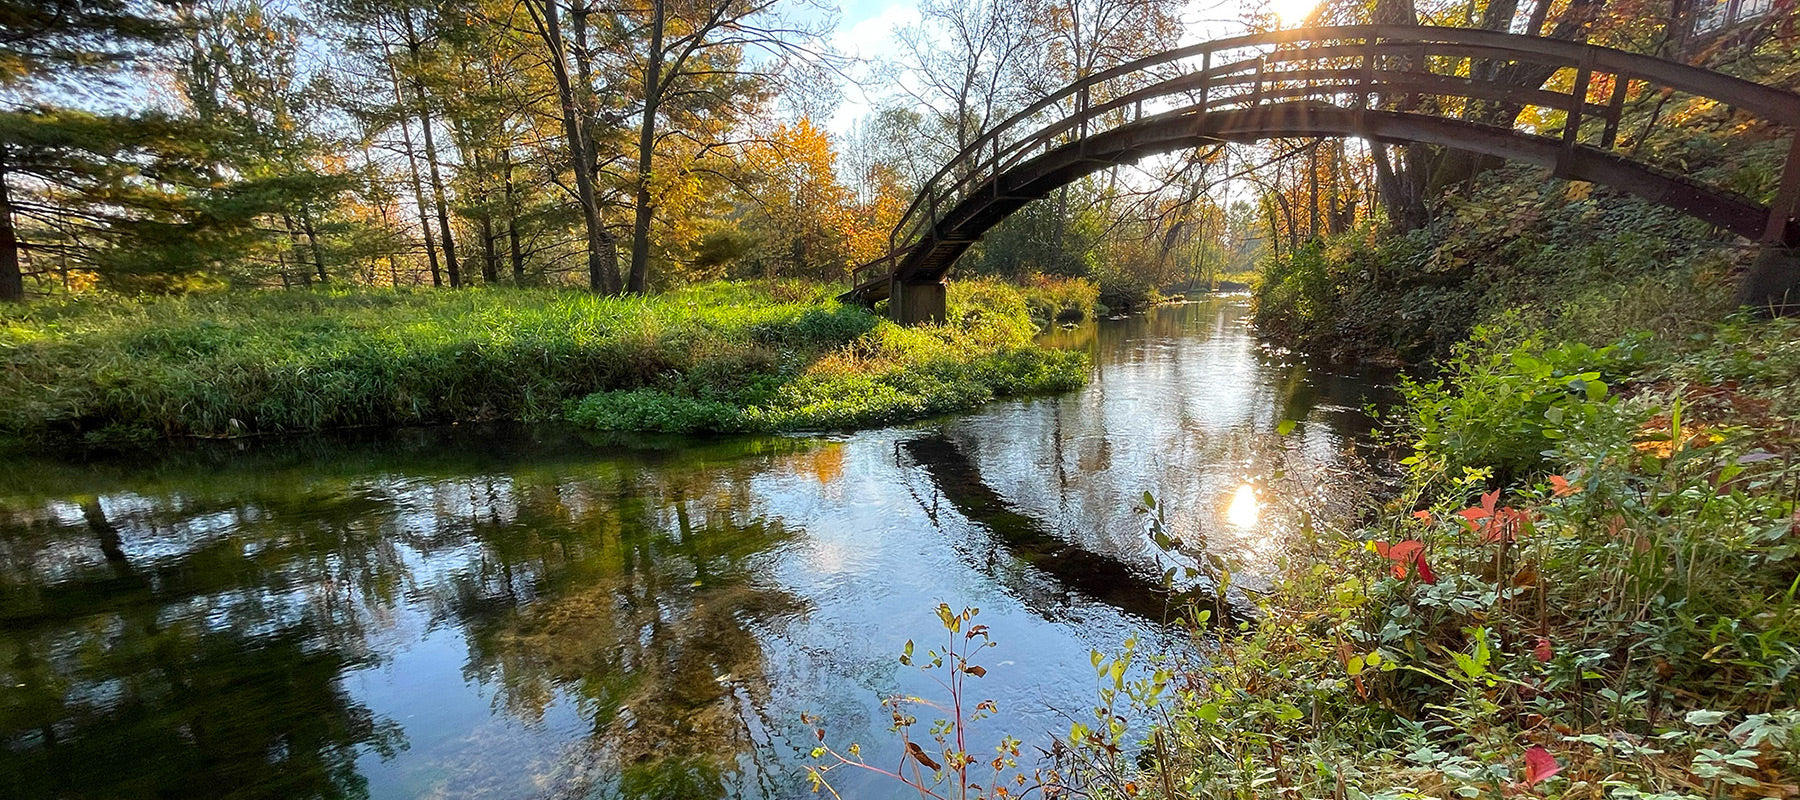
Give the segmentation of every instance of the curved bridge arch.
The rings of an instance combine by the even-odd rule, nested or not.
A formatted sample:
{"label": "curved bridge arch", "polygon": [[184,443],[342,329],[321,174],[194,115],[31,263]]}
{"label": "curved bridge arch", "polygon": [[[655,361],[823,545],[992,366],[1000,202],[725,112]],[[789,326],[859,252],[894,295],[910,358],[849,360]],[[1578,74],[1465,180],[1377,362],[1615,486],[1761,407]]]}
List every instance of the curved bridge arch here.
{"label": "curved bridge arch", "polygon": [[[1634,92],[1670,92],[1710,99],[1748,113],[1769,126],[1800,132],[1800,95],[1682,64],[1586,44],[1468,29],[1401,26],[1347,26],[1256,34],[1181,48],[1101,72],[1037,102],[986,132],[948,162],[912,201],[890,236],[888,253],[852,272],[852,288],[840,299],[869,304],[899,292],[891,306],[897,319],[915,321],[941,314],[941,282],[955,260],[986,232],[1020,207],[1086,175],[1153,155],[1213,144],[1281,138],[1352,137],[1391,143],[1425,143],[1544,166],[1560,177],[1603,184],[1687,213],[1780,251],[1800,243],[1800,136],[1796,136],[1777,196],[1770,206],[1615,153],[1624,104]],[[1479,102],[1561,113],[1560,137],[1463,119]],[[1497,66],[1516,64],[1572,76],[1572,89],[1526,88],[1470,75],[1494,75]],[[1759,303],[1775,293],[1747,286],[1760,280],[1753,272],[1739,298]],[[1783,273],[1775,282],[1786,290],[1795,276]],[[925,289],[924,300],[912,300],[911,286]],[[1791,273],[1795,268],[1784,262],[1769,267]]]}

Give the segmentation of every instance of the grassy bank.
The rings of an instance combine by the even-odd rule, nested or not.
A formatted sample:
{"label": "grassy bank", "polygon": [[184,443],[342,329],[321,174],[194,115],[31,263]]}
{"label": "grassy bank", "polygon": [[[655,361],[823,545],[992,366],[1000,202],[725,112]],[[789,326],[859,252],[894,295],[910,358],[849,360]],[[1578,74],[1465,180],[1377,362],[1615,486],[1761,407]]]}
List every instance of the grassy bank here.
{"label": "grassy bank", "polygon": [[904,328],[883,320],[852,340],[776,369],[744,372],[730,377],[701,372],[668,376],[637,388],[598,392],[574,405],[570,417],[578,423],[600,430],[651,430],[665,432],[723,432],[856,427],[965,410],[1000,397],[1068,390],[1086,381],[1086,362],[1079,354],[1041,349],[1031,342],[1039,328],[1019,291],[995,280],[951,282],[946,324]]}
{"label": "grassy bank", "polygon": [[1094,317],[1099,307],[1100,287],[1089,279],[1046,275],[1036,275],[1024,281],[1020,289],[1031,317],[1042,327],[1064,323],[1077,322]]}
{"label": "grassy bank", "polygon": [[[763,410],[735,425],[675,424],[655,402],[603,418],[589,402],[578,416],[602,428],[639,430],[774,429],[890,421],[1013,393],[1065,388],[1084,380],[1078,357],[1039,351],[1029,341],[1034,328],[1017,291],[990,283],[954,287],[956,322],[938,329],[903,330],[861,309],[837,305],[822,286],[782,284],[709,284],[648,298],[600,298],[581,293],[519,290],[437,291],[244,292],[157,299],[84,298],[9,308],[1,319],[0,434],[38,444],[77,440],[97,442],[507,419],[559,418],[591,393],[661,393],[705,403],[757,404]],[[893,389],[868,395],[808,394],[877,384]],[[963,366],[964,373],[932,373],[946,364]],[[928,399],[907,403],[906,392]]]}

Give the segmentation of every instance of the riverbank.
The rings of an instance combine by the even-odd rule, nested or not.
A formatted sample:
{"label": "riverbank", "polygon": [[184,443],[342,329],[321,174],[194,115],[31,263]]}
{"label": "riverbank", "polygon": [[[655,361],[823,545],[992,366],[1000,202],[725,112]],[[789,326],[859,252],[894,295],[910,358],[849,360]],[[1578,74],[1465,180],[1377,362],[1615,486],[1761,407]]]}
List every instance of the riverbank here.
{"label": "riverbank", "polygon": [[453,292],[356,290],[223,293],[152,299],[84,298],[10,308],[1,319],[0,434],[29,446],[139,442],[187,436],[222,437],[359,427],[572,417],[606,430],[681,431],[787,430],[883,423],[964,408],[998,397],[1068,389],[1086,380],[1081,356],[1040,349],[1030,341],[1037,330],[1018,291],[997,282],[952,283],[948,324],[906,330],[862,309],[836,304],[828,287],[794,283],[712,283],[645,298],[604,298],[572,291],[489,289]]}
{"label": "riverbank", "polygon": [[1144,772],[1127,771],[1131,795],[1252,798],[1548,797],[1693,798],[1792,796],[1800,779],[1800,606],[1795,604],[1800,578],[1800,462],[1800,322],[1689,322],[1658,334],[1634,333],[1604,347],[1558,340],[1532,327],[1485,327],[1456,349],[1440,379],[1404,385],[1405,404],[1389,426],[1406,468],[1403,489],[1358,526],[1304,531],[1262,606],[1263,614],[1192,671],[1174,700],[1144,708],[1160,719],[1160,757]]}

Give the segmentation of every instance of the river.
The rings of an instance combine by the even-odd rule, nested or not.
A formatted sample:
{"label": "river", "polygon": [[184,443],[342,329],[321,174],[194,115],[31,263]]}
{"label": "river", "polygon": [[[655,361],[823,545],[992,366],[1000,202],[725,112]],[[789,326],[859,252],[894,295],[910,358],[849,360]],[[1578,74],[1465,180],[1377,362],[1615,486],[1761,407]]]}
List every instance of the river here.
{"label": "river", "polygon": [[[1186,547],[1227,553],[1246,567],[1247,588],[1306,508],[1328,507],[1356,490],[1355,444],[1370,424],[1361,407],[1383,393],[1370,377],[1324,371],[1257,345],[1243,298],[1219,297],[1054,332],[1046,341],[1093,355],[1093,383],[1065,396],[996,403],[968,415],[846,435],[595,442],[560,427],[458,427],[178,446],[152,456],[13,460],[0,470],[0,797],[782,798],[811,796],[803,774],[818,739],[801,714],[822,716],[828,745],[859,743],[869,762],[891,768],[901,751],[880,698],[898,693],[944,697],[928,678],[897,660],[909,638],[923,651],[945,639],[935,606],[977,607],[997,646],[980,654],[970,700],[994,699],[1000,713],[976,726],[978,742],[1011,732],[1033,745],[1091,715],[1097,683],[1090,652],[1116,653],[1134,635],[1144,651],[1198,652],[1169,621],[1159,572],[1171,559],[1148,542],[1138,498],[1151,491]],[[917,797],[889,779],[845,769],[831,774],[845,798]],[[1242,493],[1258,496],[1255,518],[1229,502]]]}

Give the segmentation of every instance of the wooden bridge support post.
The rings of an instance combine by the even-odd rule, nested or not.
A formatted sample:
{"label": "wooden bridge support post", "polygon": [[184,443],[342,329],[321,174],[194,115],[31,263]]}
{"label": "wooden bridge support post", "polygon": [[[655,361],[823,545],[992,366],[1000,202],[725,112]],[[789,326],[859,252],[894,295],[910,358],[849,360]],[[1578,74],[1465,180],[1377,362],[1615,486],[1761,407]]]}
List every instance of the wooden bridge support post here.
{"label": "wooden bridge support post", "polygon": [[1800,252],[1779,244],[1763,243],[1759,248],[1756,258],[1739,284],[1737,302],[1742,306],[1747,306],[1757,313],[1775,316],[1800,314]]}
{"label": "wooden bridge support post", "polygon": [[1796,131],[1776,196],[1770,206],[1770,217],[1755,260],[1739,285],[1736,300],[1740,306],[1748,306],[1760,313],[1778,316],[1800,313],[1800,251],[1790,246],[1790,222],[1800,215],[1800,131]]}
{"label": "wooden bridge support post", "polygon": [[917,284],[908,284],[896,278],[891,280],[889,298],[889,316],[895,322],[906,326],[944,322],[947,317],[947,286],[940,280]]}

